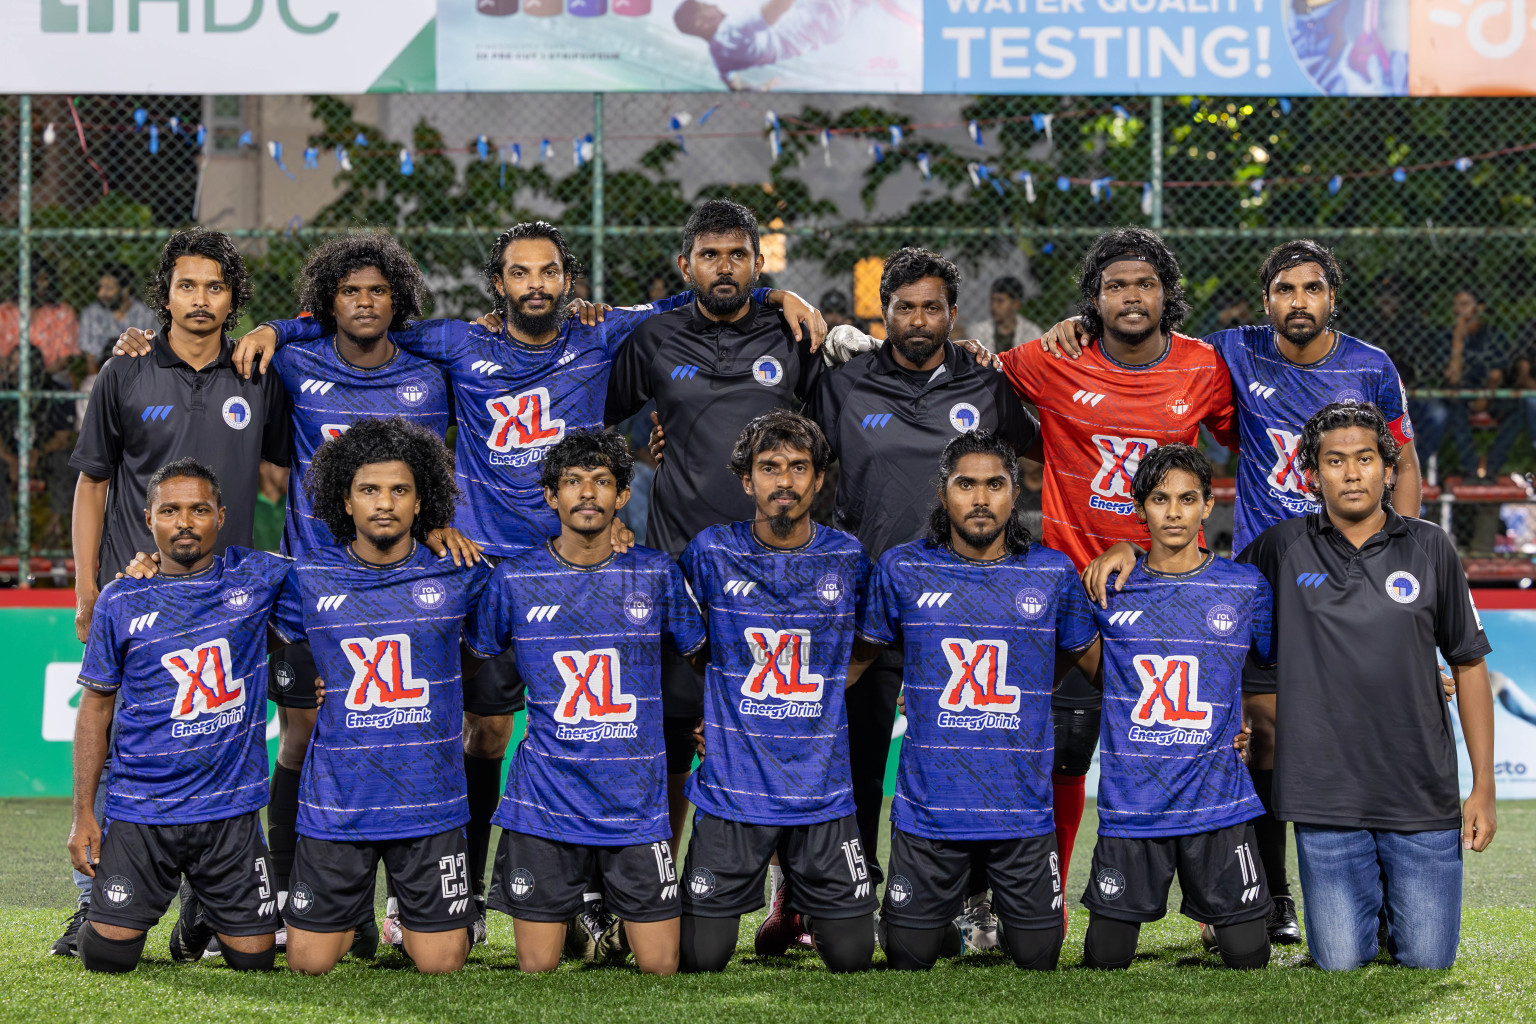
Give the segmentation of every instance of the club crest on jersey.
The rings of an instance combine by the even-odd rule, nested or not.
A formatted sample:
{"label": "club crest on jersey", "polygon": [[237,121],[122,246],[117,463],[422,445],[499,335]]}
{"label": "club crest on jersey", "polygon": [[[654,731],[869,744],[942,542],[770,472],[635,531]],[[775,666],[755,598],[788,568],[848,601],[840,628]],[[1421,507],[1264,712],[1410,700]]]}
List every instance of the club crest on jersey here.
{"label": "club crest on jersey", "polygon": [[[173,737],[211,732],[244,719],[246,696],[245,679],[232,677],[233,665],[228,639],[220,638],[195,647],[165,654],[160,661],[178,683],[177,693],[170,715],[177,723],[172,730]],[[215,716],[205,723],[189,724],[206,715]]]}
{"label": "club crest on jersey", "polygon": [[105,901],[114,908],[120,908],[128,906],[132,901],[134,894],[134,888],[131,881],[127,877],[120,875],[113,875],[97,886]]}
{"label": "club crest on jersey", "polygon": [[1339,391],[1336,395],[1334,401],[1340,403],[1350,403],[1363,404],[1366,400],[1364,394],[1357,389],[1347,388]]}
{"label": "club crest on jersey", "polygon": [[533,894],[536,884],[535,877],[531,871],[525,868],[517,868],[512,872],[507,885],[508,894],[511,899],[520,902],[525,901]]}
{"label": "club crest on jersey", "polygon": [[222,408],[222,415],[225,423],[230,427],[237,430],[243,430],[248,426],[252,418],[251,408],[248,402],[242,397],[234,396],[225,401]]}
{"label": "club crest on jersey", "polygon": [[1159,734],[1141,734],[1141,727],[1156,725],[1170,727],[1180,732],[1195,730],[1199,734],[1175,742],[1203,742],[1213,720],[1212,705],[1199,699],[1199,658],[1191,655],[1160,656],[1147,654],[1134,656],[1132,660],[1142,690],[1132,709],[1131,739],[1159,739]]}
{"label": "club crest on jersey", "polygon": [[[784,701],[813,703],[822,700],[825,687],[825,677],[810,671],[810,631],[803,629],[778,630],[762,627],[750,627],[744,630],[745,640],[752,655],[754,667],[742,684],[741,693],[757,702],[774,698]],[[756,713],[756,708],[748,712],[743,701],[743,713]],[[816,714],[821,712],[818,704]]]}
{"label": "club crest on jersey", "polygon": [[1218,603],[1207,610],[1205,621],[1208,628],[1211,632],[1220,637],[1229,637],[1238,626],[1238,617],[1236,609],[1230,605],[1222,603]]}
{"label": "club crest on jersey", "polygon": [[1193,407],[1192,401],[1187,393],[1181,391],[1170,397],[1166,404],[1167,409],[1175,418],[1181,418],[1189,414]]}
{"label": "club crest on jersey", "polygon": [[221,596],[221,602],[223,606],[232,611],[239,612],[245,611],[251,606],[254,596],[250,589],[242,587],[234,587],[224,592]]}
{"label": "club crest on jersey", "polygon": [[[416,712],[399,716],[400,723],[430,721],[430,684],[428,680],[415,678],[412,666],[411,639],[408,634],[401,633],[375,637],[348,638],[341,641],[341,647],[354,672],[344,700],[345,707],[352,712],[365,712],[375,709],[421,709]],[[349,715],[347,723],[349,727],[376,724]]]}
{"label": "club crest on jersey", "polygon": [[653,614],[654,604],[650,595],[639,591],[627,594],[624,598],[622,606],[626,619],[636,626],[647,624]]}
{"label": "club crest on jersey", "polygon": [[[1017,729],[1022,697],[1021,690],[1007,682],[1008,641],[1002,640],[972,640],[960,638],[944,638],[940,645],[951,672],[939,698],[938,726],[970,729],[997,728]],[[955,714],[955,712],[977,712],[981,714]]]}
{"label": "club crest on jersey", "polygon": [[[637,717],[637,701],[623,690],[622,670],[618,649],[610,647],[588,651],[561,651],[552,656],[564,685],[563,691],[553,711],[556,722],[567,726],[589,721],[602,726],[623,725],[629,727],[612,735],[616,737],[639,735],[634,724]],[[557,730],[559,738],[603,738],[601,733],[588,736]]]}
{"label": "club crest on jersey", "polygon": [[887,884],[886,895],[894,907],[901,907],[910,902],[914,894],[913,884],[905,876],[897,874],[893,876]]}
{"label": "club crest on jersey", "polygon": [[548,388],[539,387],[516,395],[487,400],[486,407],[495,420],[485,442],[492,451],[504,453],[516,450],[540,448],[554,444],[565,436],[566,422],[552,417],[551,400]]}
{"label": "club crest on jersey", "polygon": [[1015,606],[1020,615],[1027,620],[1037,620],[1043,616],[1049,607],[1048,595],[1043,591],[1037,588],[1029,587],[1018,592],[1015,596]]}
{"label": "club crest on jersey", "polygon": [[761,356],[754,361],[752,371],[753,377],[759,384],[770,387],[777,385],[782,381],[784,374],[781,362],[772,356]]}
{"label": "club crest on jersey", "polygon": [[949,420],[953,428],[961,434],[975,429],[980,425],[980,418],[978,409],[970,403],[961,402],[954,405],[949,411]]}
{"label": "club crest on jersey", "polygon": [[1158,445],[1152,438],[1132,437],[1126,438],[1105,434],[1094,434],[1092,440],[1101,458],[1101,464],[1091,483],[1094,494],[1090,499],[1090,507],[1123,515],[1134,514],[1132,482],[1141,460]]}
{"label": "club crest on jersey", "polygon": [[816,596],[825,604],[834,605],[840,600],[844,592],[844,587],[841,579],[836,573],[828,573],[819,578],[816,582],[815,587]]}
{"label": "club crest on jersey", "polygon": [[1095,881],[1102,898],[1108,901],[1117,900],[1126,890],[1126,880],[1124,875],[1116,869],[1109,867],[1100,869]]}
{"label": "club crest on jersey", "polygon": [[413,377],[400,382],[395,389],[398,400],[405,405],[413,407],[421,405],[429,396],[429,389],[425,382],[418,378]]}
{"label": "club crest on jersey", "polygon": [[446,587],[436,579],[420,579],[411,584],[410,591],[413,602],[423,609],[429,611],[435,610],[442,607],[447,597]]}
{"label": "club crest on jersey", "polygon": [[1402,604],[1412,604],[1420,594],[1420,584],[1413,575],[1405,571],[1398,571],[1389,575],[1385,582],[1385,588],[1388,595],[1396,602]]}

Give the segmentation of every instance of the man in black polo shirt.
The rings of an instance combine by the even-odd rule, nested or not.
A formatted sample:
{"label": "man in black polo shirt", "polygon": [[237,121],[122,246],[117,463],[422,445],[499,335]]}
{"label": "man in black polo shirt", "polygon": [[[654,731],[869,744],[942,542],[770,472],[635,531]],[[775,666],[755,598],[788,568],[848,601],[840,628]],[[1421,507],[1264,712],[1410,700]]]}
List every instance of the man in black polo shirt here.
{"label": "man in black polo shirt", "polygon": [[[755,506],[729,468],[734,442],[747,422],[775,409],[789,408],[807,396],[824,368],[822,358],[812,353],[809,339],[797,341],[785,316],[753,299],[753,288],[763,265],[755,216],[745,207],[723,199],[698,204],[684,229],[677,267],[697,299],[689,305],[653,316],[637,327],[616,357],[609,382],[607,423],[620,423],[653,399],[666,434],[666,456],[655,474],[647,524],[647,544],[677,558],[695,535],[709,526],[754,518]],[[673,845],[675,849],[688,804],[682,792],[696,752],[692,732],[703,711],[703,679],[675,652],[663,652],[663,693]]]}
{"label": "man in black polo shirt", "polygon": [[[921,248],[903,248],[887,256],[879,288],[888,342],[824,375],[804,410],[822,428],[840,465],[834,525],[858,536],[872,558],[924,535],[933,503],[934,468],[955,436],[973,429],[988,429],[1022,456],[1037,444],[1038,426],[1001,372],[977,364],[972,355],[947,340],[956,312],[960,270],[943,256]],[[857,819],[865,850],[877,850],[885,771],[903,666],[900,649],[886,648],[847,694],[850,754]]]}
{"label": "man in black polo shirt", "polygon": [[[230,237],[215,231],[193,230],[174,234],[162,251],[151,298],[163,328],[155,339],[152,359],[111,359],[101,368],[70,465],[79,472],[73,511],[73,552],[77,568],[77,634],[84,642],[100,588],[140,552],[155,550],[145,516],[147,481],[158,468],[179,459],[192,458],[214,470],[222,485],[227,513],[214,553],[230,545],[251,546],[260,461],[287,464],[289,420],[286,394],[273,373],[248,381],[234,371],[226,326],[237,321],[251,294],[250,276]],[[78,911],[54,952],[74,954],[73,934],[82,916]],[[90,899],[90,880],[80,875],[81,911]]]}
{"label": "man in black polo shirt", "polygon": [[[1239,558],[1261,569],[1274,590],[1276,679],[1274,814],[1295,824],[1309,951],[1323,970],[1352,970],[1377,956],[1378,913],[1385,902],[1389,950],[1400,965],[1444,969],[1454,962],[1459,935],[1463,850],[1484,851],[1495,832],[1492,696],[1484,658],[1490,650],[1452,541],[1433,522],[1400,517],[1388,503],[1399,447],[1375,405],[1335,402],[1308,420],[1298,444],[1296,465],[1324,510],[1275,525],[1258,536]],[[1474,774],[1471,796],[1459,807],[1456,744],[1437,669],[1437,647],[1455,675],[1460,722]]]}

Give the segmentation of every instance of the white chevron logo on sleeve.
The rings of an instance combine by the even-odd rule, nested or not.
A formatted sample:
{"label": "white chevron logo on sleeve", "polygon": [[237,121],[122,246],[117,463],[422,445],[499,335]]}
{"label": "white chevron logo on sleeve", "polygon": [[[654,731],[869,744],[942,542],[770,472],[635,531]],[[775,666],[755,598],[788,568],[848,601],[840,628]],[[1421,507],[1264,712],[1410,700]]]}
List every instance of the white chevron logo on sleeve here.
{"label": "white chevron logo on sleeve", "polygon": [[1272,397],[1276,389],[1271,386],[1267,386],[1257,380],[1249,384],[1248,390],[1261,398],[1268,399]]}
{"label": "white chevron logo on sleeve", "polygon": [[1136,622],[1143,615],[1143,610],[1128,610],[1113,612],[1109,618],[1110,623],[1116,625],[1127,625]]}
{"label": "white chevron logo on sleeve", "polygon": [[319,598],[316,605],[317,611],[327,611],[340,609],[339,608],[349,595],[345,594],[338,595],[329,595]]}
{"label": "white chevron logo on sleeve", "polygon": [[133,617],[130,622],[130,634],[134,634],[149,628],[154,624],[158,617],[158,610],[144,615]]}
{"label": "white chevron logo on sleeve", "polygon": [[1103,401],[1106,396],[1103,394],[1095,393],[1085,390],[1079,390],[1073,394],[1073,401],[1093,407],[1095,407]]}
{"label": "white chevron logo on sleeve", "polygon": [[305,379],[302,383],[301,388],[301,392],[306,393],[313,393],[322,395],[327,394],[334,388],[335,384],[334,382],[312,379]]}
{"label": "white chevron logo on sleeve", "polygon": [[744,596],[749,594],[754,590],[757,585],[757,581],[729,580],[726,584],[724,589],[727,594],[738,596]]}
{"label": "white chevron logo on sleeve", "polygon": [[490,360],[477,360],[470,366],[474,370],[489,375],[497,372],[503,369],[502,364],[497,364]]}
{"label": "white chevron logo on sleeve", "polygon": [[923,592],[918,601],[918,607],[943,607],[952,596],[952,592]]}
{"label": "white chevron logo on sleeve", "polygon": [[544,622],[551,621],[560,610],[560,605],[532,606],[527,613],[525,621],[531,622],[536,621]]}

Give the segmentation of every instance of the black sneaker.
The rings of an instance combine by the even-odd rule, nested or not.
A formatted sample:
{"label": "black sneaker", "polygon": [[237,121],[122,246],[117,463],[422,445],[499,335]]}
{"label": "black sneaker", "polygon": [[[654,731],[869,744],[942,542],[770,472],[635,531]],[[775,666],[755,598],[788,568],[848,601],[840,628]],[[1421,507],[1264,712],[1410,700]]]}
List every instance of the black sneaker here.
{"label": "black sneaker", "polygon": [[380,929],[376,919],[370,917],[368,921],[354,929],[354,940],[347,953],[355,958],[369,960],[374,959],[380,944]]}
{"label": "black sneaker", "polygon": [[201,958],[214,937],[214,931],[208,920],[203,906],[192,890],[189,883],[184,880],[179,891],[180,907],[178,919],[169,937],[169,949],[174,960],[180,963],[195,962]]}
{"label": "black sneaker", "polygon": [[89,901],[79,902],[77,909],[67,922],[63,933],[51,947],[50,955],[65,956],[78,956],[77,941],[79,930],[84,923],[89,909]]}
{"label": "black sneaker", "polygon": [[1296,912],[1294,899],[1289,896],[1273,896],[1272,907],[1267,922],[1267,929],[1272,944],[1287,945],[1300,943],[1302,938]]}

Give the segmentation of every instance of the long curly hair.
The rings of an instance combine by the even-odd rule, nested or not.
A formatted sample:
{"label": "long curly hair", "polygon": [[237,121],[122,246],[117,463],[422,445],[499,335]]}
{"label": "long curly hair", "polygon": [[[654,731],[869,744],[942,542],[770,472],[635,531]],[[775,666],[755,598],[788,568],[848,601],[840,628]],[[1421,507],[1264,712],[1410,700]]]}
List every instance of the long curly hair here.
{"label": "long curly hair", "polygon": [[571,430],[564,438],[547,449],[540,465],[540,482],[545,491],[554,491],[558,489],[560,479],[567,470],[574,468],[593,470],[606,466],[613,474],[620,493],[631,485],[633,473],[633,460],[627,440],[615,430]]}
{"label": "long curly hair", "polygon": [[149,289],[149,297],[163,329],[169,330],[172,320],[168,306],[174,268],[180,258],[190,256],[207,258],[219,264],[224,282],[232,294],[232,307],[221,328],[225,334],[239,321],[253,294],[251,277],[242,255],[229,236],[221,232],[199,228],[174,233],[162,249],[154,279]]}
{"label": "long curly hair", "polygon": [[1152,265],[1163,287],[1163,307],[1159,326],[1165,335],[1182,325],[1191,309],[1182,286],[1182,273],[1175,255],[1158,234],[1146,228],[1128,227],[1108,231],[1098,237],[1084,256],[1080,269],[1080,313],[1083,326],[1091,337],[1102,338],[1104,326],[1097,304],[1104,269],[1121,258],[1140,258]]}
{"label": "long curly hair", "polygon": [[324,443],[317,451],[303,482],[317,518],[327,526],[339,543],[347,543],[356,538],[356,526],[346,506],[355,475],[363,466],[394,461],[404,461],[412,471],[421,507],[413,522],[410,534],[419,541],[435,530],[450,525],[459,493],[454,481],[453,457],[438,436],[397,416],[385,419],[364,419],[351,426],[345,433]]}
{"label": "long curly hair", "polygon": [[296,288],[301,308],[313,314],[327,333],[335,332],[334,301],[340,283],[353,272],[371,267],[376,268],[390,285],[393,313],[390,330],[399,330],[422,314],[425,290],[421,271],[411,254],[393,236],[380,232],[367,232],[342,236],[328,240],[311,250],[296,280]]}
{"label": "long curly hair", "polygon": [[493,311],[505,317],[507,310],[507,298],[497,290],[495,283],[502,278],[504,257],[507,248],[515,241],[526,239],[542,239],[550,241],[557,249],[561,265],[570,283],[585,275],[585,269],[572,253],[558,228],[543,220],[516,224],[501,233],[492,245],[481,271],[491,299]]}
{"label": "long curly hair", "polygon": [[775,409],[750,421],[735,442],[727,468],[737,477],[750,477],[756,455],[789,447],[810,453],[814,471],[819,474],[825,472],[832,460],[831,449],[818,425],[808,418],[784,409]]}
{"label": "long curly hair", "polygon": [[1010,553],[1018,554],[1028,549],[1033,542],[1033,537],[1026,524],[1023,511],[1016,502],[1022,491],[1022,479],[1015,451],[1004,441],[985,428],[962,433],[949,442],[944,449],[937,481],[938,499],[930,514],[928,541],[936,546],[947,547],[951,542],[952,521],[944,502],[944,493],[963,456],[975,454],[995,456],[1001,460],[1014,488],[1015,503],[1005,527],[1005,543]]}
{"label": "long curly hair", "polygon": [[[1322,438],[1326,432],[1358,426],[1375,434],[1377,447],[1385,467],[1395,471],[1399,462],[1400,447],[1378,407],[1372,403],[1336,402],[1326,406],[1305,423],[1296,450],[1295,467],[1320,501],[1321,491],[1316,482]],[[1384,508],[1391,507],[1395,481],[1388,479],[1383,493],[1382,504]]]}

